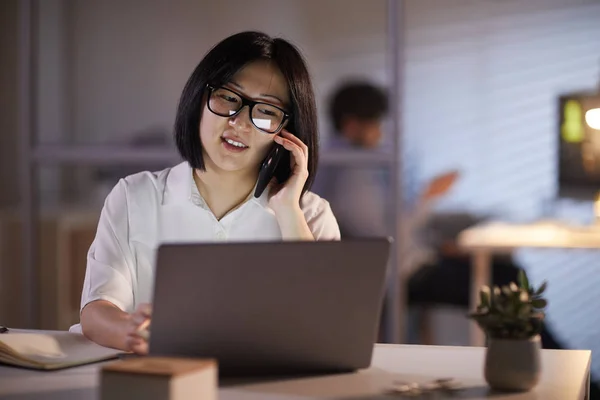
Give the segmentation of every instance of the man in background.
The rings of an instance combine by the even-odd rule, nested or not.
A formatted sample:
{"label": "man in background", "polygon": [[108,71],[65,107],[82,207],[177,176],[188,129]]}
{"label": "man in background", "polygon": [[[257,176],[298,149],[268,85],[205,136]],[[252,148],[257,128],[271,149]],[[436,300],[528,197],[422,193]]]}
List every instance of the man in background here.
{"label": "man in background", "polygon": [[[390,203],[394,198],[391,193],[390,164],[361,162],[356,165],[349,162],[342,165],[327,167],[319,180],[321,191],[329,201],[340,226],[343,238],[355,237],[386,236],[390,234],[395,222],[391,219],[393,208],[399,205]],[[334,127],[334,137],[329,146],[324,149],[326,153],[334,154],[338,152],[344,153],[350,158],[354,155],[369,153],[390,159],[391,151],[382,148],[383,126],[389,108],[387,96],[384,90],[368,82],[355,81],[343,83],[334,91],[329,104],[329,115]],[[401,229],[403,233],[404,261],[414,267],[430,257],[430,251],[419,239],[419,232],[429,217],[433,201],[445,195],[453,185],[458,176],[457,172],[452,171],[436,177],[428,182],[408,209],[402,210],[404,223]]]}
{"label": "man in background", "polygon": [[[342,165],[330,166],[322,169],[323,173],[319,178],[323,193],[330,203],[338,221],[343,237],[386,236],[389,232],[389,224],[385,214],[389,209],[390,190],[388,168],[384,165],[370,165],[362,163],[355,165],[349,162]],[[366,152],[384,154],[380,146],[382,137],[382,123],[388,111],[388,98],[383,90],[367,82],[347,82],[338,87],[331,97],[328,111],[334,130],[333,138],[324,151],[331,154],[340,153],[350,156]]]}
{"label": "man in background", "polygon": [[[378,154],[383,159],[391,159],[391,151],[383,149],[383,125],[388,112],[388,98],[383,90],[368,82],[346,82],[336,89],[330,99],[329,115],[335,129],[334,138],[324,152],[328,154],[342,153],[349,162],[324,168],[316,180],[321,189],[317,189],[330,203],[341,230],[342,238],[371,237],[382,237],[390,235],[395,226],[393,207],[401,206],[390,202],[395,198],[391,192],[390,163],[368,163],[364,161],[358,162],[354,165],[351,160],[369,153],[375,156],[370,159],[376,159]],[[400,230],[401,236],[400,263],[397,267],[403,280],[422,265],[433,261],[436,253],[423,238],[423,228],[429,219],[434,201],[447,193],[459,175],[453,171],[434,178],[423,187],[411,206],[402,210],[403,222]]]}

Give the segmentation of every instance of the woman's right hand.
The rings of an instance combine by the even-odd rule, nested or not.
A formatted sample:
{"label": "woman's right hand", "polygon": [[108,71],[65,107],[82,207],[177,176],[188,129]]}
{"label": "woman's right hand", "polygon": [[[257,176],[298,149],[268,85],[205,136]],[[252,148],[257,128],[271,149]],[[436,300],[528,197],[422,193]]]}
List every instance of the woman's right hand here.
{"label": "woman's right hand", "polygon": [[148,355],[148,343],[147,338],[143,337],[142,331],[148,328],[151,319],[152,309],[150,304],[143,303],[137,306],[137,307],[134,313],[130,314],[129,324],[125,343],[126,345],[126,351],[130,351],[136,354],[143,355]]}

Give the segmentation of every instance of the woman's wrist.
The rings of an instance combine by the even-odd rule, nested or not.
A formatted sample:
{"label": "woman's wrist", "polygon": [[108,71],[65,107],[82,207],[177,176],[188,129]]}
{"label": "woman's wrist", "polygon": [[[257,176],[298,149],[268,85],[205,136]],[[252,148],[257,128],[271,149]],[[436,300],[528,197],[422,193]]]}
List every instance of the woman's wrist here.
{"label": "woman's wrist", "polygon": [[303,212],[299,205],[289,205],[291,206],[281,207],[274,209],[277,220],[284,240],[314,240],[314,237],[307,223]]}

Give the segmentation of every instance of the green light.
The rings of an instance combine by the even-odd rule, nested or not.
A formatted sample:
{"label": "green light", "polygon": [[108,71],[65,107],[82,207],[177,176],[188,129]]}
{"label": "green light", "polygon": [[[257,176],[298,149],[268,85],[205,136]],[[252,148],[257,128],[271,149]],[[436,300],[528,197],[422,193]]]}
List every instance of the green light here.
{"label": "green light", "polygon": [[574,100],[568,100],[563,107],[563,122],[561,129],[562,136],[564,141],[572,143],[579,143],[583,141],[584,137],[584,128],[582,118],[583,112],[580,103]]}

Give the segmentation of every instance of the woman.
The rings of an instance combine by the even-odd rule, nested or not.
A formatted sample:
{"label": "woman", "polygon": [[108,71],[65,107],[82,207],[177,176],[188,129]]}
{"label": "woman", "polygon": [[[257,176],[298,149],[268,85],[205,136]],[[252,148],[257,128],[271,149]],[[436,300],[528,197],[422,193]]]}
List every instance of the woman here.
{"label": "woman", "polygon": [[[209,51],[193,72],[183,90],[177,112],[174,134],[179,151],[185,162],[157,173],[144,172],[122,179],[108,196],[101,214],[96,237],[90,249],[82,297],[81,326],[84,335],[102,345],[142,354],[147,354],[148,346],[139,328],[149,322],[151,294],[154,275],[153,266],[154,250],[159,242],[196,242],[222,240],[243,241],[258,240],[337,240],[340,236],[338,225],[328,203],[308,190],[315,176],[318,156],[317,121],[313,90],[307,68],[298,50],[287,41],[256,32],[243,32],[225,39]],[[262,162],[276,143],[287,150],[278,165],[273,182],[257,199],[253,195]]]}

